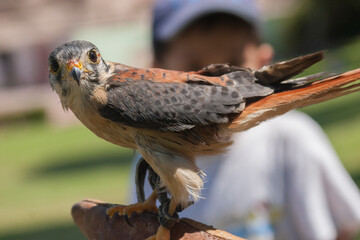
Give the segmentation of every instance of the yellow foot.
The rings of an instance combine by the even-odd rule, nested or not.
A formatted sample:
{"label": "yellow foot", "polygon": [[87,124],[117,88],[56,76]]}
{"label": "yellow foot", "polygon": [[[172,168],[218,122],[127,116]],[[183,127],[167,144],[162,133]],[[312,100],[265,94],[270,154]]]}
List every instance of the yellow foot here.
{"label": "yellow foot", "polygon": [[126,206],[117,206],[107,209],[107,215],[111,218],[113,217],[115,213],[117,213],[121,216],[127,215],[125,216],[131,217],[132,213],[141,213],[145,211],[151,211],[157,213],[158,209],[156,205],[157,194],[155,190],[144,202],[140,202]]}
{"label": "yellow foot", "polygon": [[170,230],[162,226],[161,225],[158,229],[157,233],[155,235],[151,236],[145,240],[170,240]]}

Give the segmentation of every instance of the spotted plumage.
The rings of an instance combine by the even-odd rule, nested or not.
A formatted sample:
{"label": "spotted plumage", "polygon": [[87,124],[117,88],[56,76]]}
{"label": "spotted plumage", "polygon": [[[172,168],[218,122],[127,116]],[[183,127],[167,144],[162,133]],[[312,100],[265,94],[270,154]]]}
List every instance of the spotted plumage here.
{"label": "spotted plumage", "polygon": [[229,122],[229,115],[240,112],[244,109],[245,103],[241,94],[236,88],[213,85],[203,85],[179,83],[166,83],[152,82],[148,80],[136,80],[128,79],[128,80],[110,83],[107,91],[108,99],[108,103],[99,109],[101,115],[106,118],[117,122],[121,122],[133,127],[145,128],[162,131],[181,131],[199,126],[204,126]]}

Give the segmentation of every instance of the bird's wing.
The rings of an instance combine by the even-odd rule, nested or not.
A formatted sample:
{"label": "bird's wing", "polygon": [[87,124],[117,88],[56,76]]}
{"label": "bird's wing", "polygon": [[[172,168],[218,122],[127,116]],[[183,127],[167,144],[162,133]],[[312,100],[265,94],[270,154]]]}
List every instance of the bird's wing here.
{"label": "bird's wing", "polygon": [[119,64],[115,64],[116,72],[107,80],[105,91],[107,102],[99,109],[102,116],[113,121],[120,122],[135,127],[171,131],[181,131],[198,126],[204,126],[222,123],[227,123],[244,109],[245,103],[249,103],[274,93],[278,90],[287,90],[299,85],[292,83],[282,84],[285,76],[291,76],[308,67],[314,63],[322,59],[324,53],[320,52],[269,66],[265,69],[257,71],[239,67],[230,66],[226,64],[213,64],[197,72],[170,71],[161,69],[136,69]]}
{"label": "bird's wing", "polygon": [[325,51],[321,51],[314,53],[303,56],[298,57],[293,59],[281,62],[276,63],[268,66],[265,66],[255,72],[254,74],[257,79],[264,84],[278,83],[288,79],[300,73],[312,65],[320,61],[324,58]]}
{"label": "bird's wing", "polygon": [[162,130],[167,131],[181,131],[192,128],[195,126],[204,126],[208,125],[229,122],[229,114],[239,113],[244,107],[244,100],[240,93],[236,88],[213,85],[194,84],[182,83],[164,83],[145,80],[134,80],[130,79],[119,81],[109,81],[105,89],[107,102],[99,110],[102,116],[116,122],[120,122],[133,127]]}

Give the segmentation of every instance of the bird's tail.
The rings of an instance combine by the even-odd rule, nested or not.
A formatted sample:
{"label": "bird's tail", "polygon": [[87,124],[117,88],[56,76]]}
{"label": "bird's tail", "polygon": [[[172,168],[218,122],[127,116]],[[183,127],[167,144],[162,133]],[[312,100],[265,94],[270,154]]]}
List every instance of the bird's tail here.
{"label": "bird's tail", "polygon": [[233,120],[229,127],[233,133],[234,132],[246,130],[266,120],[285,113],[293,109],[303,107],[325,101],[355,92],[360,91],[360,68],[345,73],[314,82],[305,86],[287,91],[278,92],[252,103],[247,106],[240,115]]}

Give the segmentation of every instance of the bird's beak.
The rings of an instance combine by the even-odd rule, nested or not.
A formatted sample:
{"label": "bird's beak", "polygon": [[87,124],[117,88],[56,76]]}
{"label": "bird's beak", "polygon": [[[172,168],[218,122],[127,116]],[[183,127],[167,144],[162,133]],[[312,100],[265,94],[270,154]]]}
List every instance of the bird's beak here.
{"label": "bird's beak", "polygon": [[79,86],[80,84],[81,75],[83,71],[83,67],[81,62],[79,61],[70,60],[67,64],[68,69],[69,73],[74,79],[78,84]]}

